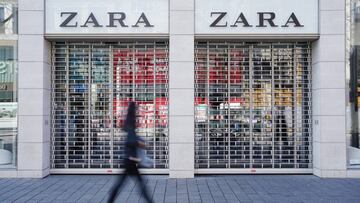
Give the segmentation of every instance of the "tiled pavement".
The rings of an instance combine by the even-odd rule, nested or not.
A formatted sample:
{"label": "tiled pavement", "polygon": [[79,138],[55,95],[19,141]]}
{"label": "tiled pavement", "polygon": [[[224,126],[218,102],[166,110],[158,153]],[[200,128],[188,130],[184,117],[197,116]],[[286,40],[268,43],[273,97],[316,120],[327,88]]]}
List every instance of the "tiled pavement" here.
{"label": "tiled pavement", "polygon": [[[195,202],[211,203],[240,202],[326,202],[349,202],[360,203],[360,179],[321,179],[317,177],[308,175],[241,175],[227,176],[223,175],[221,176],[198,176],[194,179],[168,179],[167,176],[145,176],[148,189],[151,193],[155,203],[160,202],[176,202],[180,203]],[[106,202],[108,191],[116,179],[115,176],[103,175],[55,175],[42,179],[0,179],[0,203],[15,202]],[[131,203],[138,202],[144,202],[135,186],[134,181],[128,181],[121,190],[116,202],[127,202]]]}

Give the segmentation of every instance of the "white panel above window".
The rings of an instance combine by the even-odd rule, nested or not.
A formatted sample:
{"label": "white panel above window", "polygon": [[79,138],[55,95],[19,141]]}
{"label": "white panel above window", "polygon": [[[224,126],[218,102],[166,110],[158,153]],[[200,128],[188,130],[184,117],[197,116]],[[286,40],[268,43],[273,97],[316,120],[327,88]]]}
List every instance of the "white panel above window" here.
{"label": "white panel above window", "polygon": [[125,36],[132,35],[167,35],[169,31],[168,26],[169,13],[168,8],[168,0],[109,0],[60,0],[46,0],[46,36]]}
{"label": "white panel above window", "polygon": [[196,12],[195,16],[196,20],[196,25],[195,32],[197,35],[226,36],[235,36],[239,37],[243,36],[262,37],[266,36],[270,37],[291,36],[300,36],[312,38],[316,38],[319,32],[318,27],[318,0],[228,0],[224,1],[214,0],[196,0]]}

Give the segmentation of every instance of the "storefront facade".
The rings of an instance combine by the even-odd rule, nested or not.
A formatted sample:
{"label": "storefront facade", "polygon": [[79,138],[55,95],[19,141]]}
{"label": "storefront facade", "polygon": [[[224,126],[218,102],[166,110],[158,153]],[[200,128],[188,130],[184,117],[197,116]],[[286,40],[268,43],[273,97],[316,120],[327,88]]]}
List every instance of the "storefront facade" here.
{"label": "storefront facade", "polygon": [[12,168],[0,169],[0,176],[25,177],[43,177],[49,174],[117,174],[122,166],[124,133],[121,128],[129,101],[136,101],[139,107],[138,134],[148,141],[147,155],[155,161],[151,168],[143,169],[144,174],[167,174],[175,178],[187,178],[199,174],[289,174],[313,174],[323,177],[360,177],[360,170],[356,169],[356,158],[350,158],[350,151],[356,154],[356,149],[350,148],[347,130],[348,101],[347,70],[349,58],[346,54],[346,8],[350,12],[350,3],[338,1],[295,0],[287,1],[276,0],[257,2],[229,0],[226,4],[215,0],[175,0],[137,1],[111,0],[106,3],[97,1],[45,0],[28,1],[18,0],[18,63],[17,74],[18,106],[17,119],[18,131],[14,137],[13,159]]}

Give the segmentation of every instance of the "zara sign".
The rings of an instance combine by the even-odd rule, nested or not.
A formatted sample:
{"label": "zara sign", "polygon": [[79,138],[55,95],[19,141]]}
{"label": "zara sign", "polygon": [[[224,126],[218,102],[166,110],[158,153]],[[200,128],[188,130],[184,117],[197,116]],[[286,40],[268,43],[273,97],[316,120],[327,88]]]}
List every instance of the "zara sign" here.
{"label": "zara sign", "polygon": [[[78,16],[78,12],[61,12],[60,16],[62,17],[65,16],[59,26],[64,28],[69,27],[91,27],[104,27],[97,19],[97,17],[91,12],[84,23],[83,24],[79,26],[77,20],[74,19]],[[126,13],[122,12],[108,12],[108,23],[105,27],[118,27],[116,23],[118,23],[120,27],[129,27],[126,23]],[[144,27],[154,27],[154,25],[151,25],[148,19],[145,14],[146,13],[141,13],[140,17],[138,19],[134,25],[131,26],[134,27],[140,27],[139,24],[143,24]]]}
{"label": "zara sign", "polygon": [[46,0],[46,36],[60,36],[64,35],[71,36],[89,36],[96,35],[103,36],[112,35],[117,36],[126,35],[167,35],[169,31],[168,26],[168,0],[94,0]]}
{"label": "zara sign", "polygon": [[[259,19],[258,21],[258,25],[255,27],[267,27],[266,22],[272,27],[279,27],[274,22],[276,15],[275,13],[271,12],[258,12]],[[210,27],[228,27],[228,22],[226,21],[221,24],[222,19],[227,15],[227,12],[211,12],[211,17],[214,15],[218,15],[215,19],[210,25]],[[238,24],[242,24],[243,27],[253,27],[248,21],[243,13],[240,13],[238,17],[230,27],[238,27]],[[294,13],[292,13],[287,21],[281,26],[284,27],[289,27],[289,24],[293,24],[294,27],[305,27],[299,21]],[[265,15],[266,15],[270,16],[266,18]]]}
{"label": "zara sign", "polygon": [[318,35],[318,0],[225,0],[195,0],[195,16],[196,22],[195,31],[197,35],[217,35],[224,36],[228,35],[243,36],[283,36],[287,35],[308,36],[314,36]]}
{"label": "zara sign", "polygon": [[[200,36],[216,36],[220,37],[224,36],[247,37],[284,37],[289,36],[314,38],[318,36],[318,0],[195,0],[195,35]],[[103,36],[111,35],[118,36],[167,36],[169,32],[169,0],[60,0],[46,0],[46,36],[81,36],[83,37],[96,35]]]}

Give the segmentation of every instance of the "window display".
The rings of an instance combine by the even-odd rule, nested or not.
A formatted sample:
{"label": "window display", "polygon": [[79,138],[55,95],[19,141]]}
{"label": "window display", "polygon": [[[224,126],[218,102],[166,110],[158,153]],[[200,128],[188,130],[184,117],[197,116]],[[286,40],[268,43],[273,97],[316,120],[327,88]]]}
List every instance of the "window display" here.
{"label": "window display", "polygon": [[311,49],[309,43],[244,43],[226,42],[222,43],[208,42],[197,42],[195,50],[195,136],[196,153],[195,162],[196,168],[311,168],[311,92],[310,66],[311,62]]}
{"label": "window display", "polygon": [[17,144],[18,122],[18,108],[17,77],[17,38],[18,40],[17,31],[17,0],[4,0],[0,2],[0,169],[16,168],[17,158]]}
{"label": "window display", "polygon": [[16,146],[17,132],[17,75],[17,55],[16,42],[8,40],[0,40],[0,168],[13,168],[16,164],[17,144]]}
{"label": "window display", "polygon": [[52,168],[121,168],[123,156],[123,143],[126,134],[122,129],[129,101],[135,101],[138,105],[138,134],[147,140],[148,146],[147,154],[155,161],[152,168],[168,168],[168,162],[168,45],[164,42],[154,42],[144,43],[140,42],[128,43],[80,43],[58,42],[53,44],[53,92],[52,98],[53,102],[52,113],[53,118],[52,139]]}
{"label": "window display", "polygon": [[349,28],[351,28],[347,39],[348,45],[348,55],[349,61],[347,74],[348,81],[349,95],[347,107],[347,130],[348,158],[348,166],[352,168],[360,168],[360,138],[359,129],[360,121],[359,117],[360,87],[360,35],[360,0],[351,0],[349,11],[351,10],[347,19],[350,19],[348,23]]}
{"label": "window display", "polygon": [[17,5],[16,0],[2,0],[0,3],[0,34],[10,35],[15,34],[17,34]]}

